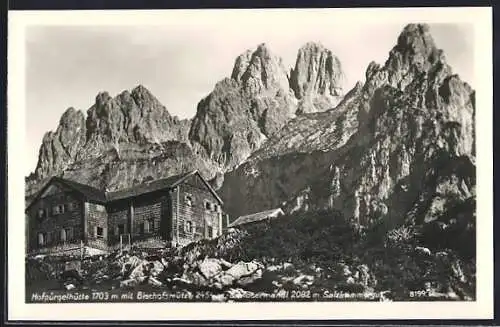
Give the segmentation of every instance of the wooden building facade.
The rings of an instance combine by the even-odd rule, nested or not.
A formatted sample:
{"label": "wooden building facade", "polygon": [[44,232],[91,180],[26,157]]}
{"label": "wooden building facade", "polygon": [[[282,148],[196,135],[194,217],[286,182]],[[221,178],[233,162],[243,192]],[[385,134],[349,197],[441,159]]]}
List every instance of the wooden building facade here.
{"label": "wooden building facade", "polygon": [[223,220],[222,200],[197,171],[191,172],[145,183],[126,189],[113,192],[104,192],[93,187],[57,177],[53,177],[43,188],[26,209],[27,223],[28,251],[32,253],[43,249],[48,252],[67,249],[81,245],[89,248],[105,251],[114,250],[125,243],[134,244],[141,242],[154,242],[173,245],[184,245],[193,241],[205,238],[214,238],[222,234]]}

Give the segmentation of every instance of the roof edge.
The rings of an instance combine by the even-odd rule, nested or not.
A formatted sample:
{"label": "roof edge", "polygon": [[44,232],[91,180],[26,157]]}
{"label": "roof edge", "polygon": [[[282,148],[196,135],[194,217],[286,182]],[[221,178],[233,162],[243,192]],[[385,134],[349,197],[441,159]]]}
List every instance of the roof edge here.
{"label": "roof edge", "polygon": [[[69,183],[66,183],[66,179],[58,176],[52,176],[40,190],[25,208],[25,213],[32,207],[34,203],[40,199],[40,197],[47,188],[55,182],[58,182],[82,195],[85,199],[89,199],[86,195]],[[222,204],[224,203],[223,201],[213,188],[203,177],[197,169],[185,174],[171,185],[165,188],[167,189],[171,189],[176,187],[183,182],[188,178],[195,175],[199,176],[205,185],[218,201]],[[102,192],[104,196],[104,201],[94,201],[102,204],[115,201],[116,200],[122,200],[133,197],[133,196],[123,198],[119,199],[110,199],[108,195],[113,192],[102,191],[89,185],[76,182],[75,183],[81,184],[91,188],[93,188],[97,191]],[[157,191],[158,190],[153,191],[144,193],[145,194]],[[68,180],[70,182],[74,182],[69,180]]]}
{"label": "roof edge", "polygon": [[176,182],[172,184],[171,188],[175,187],[184,181],[188,178],[194,175],[198,175],[207,187],[209,190],[220,203],[222,204],[224,203],[223,201],[216,192],[213,188],[203,177],[199,171],[200,170],[195,170],[187,174],[181,178]]}

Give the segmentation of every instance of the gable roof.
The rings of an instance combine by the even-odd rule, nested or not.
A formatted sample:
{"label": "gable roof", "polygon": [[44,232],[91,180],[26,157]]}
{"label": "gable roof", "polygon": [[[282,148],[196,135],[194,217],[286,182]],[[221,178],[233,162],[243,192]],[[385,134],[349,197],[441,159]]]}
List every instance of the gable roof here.
{"label": "gable roof", "polygon": [[58,182],[75,191],[83,195],[87,199],[95,202],[102,203],[134,197],[140,195],[145,194],[164,189],[170,189],[175,187],[191,176],[198,175],[209,190],[220,203],[224,203],[207,181],[202,177],[198,170],[195,170],[190,172],[171,176],[166,178],[156,180],[136,185],[126,189],[110,192],[105,192],[91,186],[62,178],[60,177],[52,177],[37,194],[26,208],[27,211],[41,196],[46,189],[55,182]]}
{"label": "gable roof", "polygon": [[43,194],[49,187],[55,183],[58,183],[82,195],[87,199],[95,202],[102,203],[106,203],[106,196],[105,192],[91,186],[73,181],[69,180],[56,176],[55,176],[50,179],[34,197],[26,208],[27,211]]}
{"label": "gable roof", "polygon": [[89,185],[84,184],[69,180],[58,177],[55,179],[62,184],[67,186],[84,195],[87,199],[102,203],[106,202],[106,195],[104,191],[100,190]]}
{"label": "gable roof", "polygon": [[162,179],[154,180],[133,186],[128,188],[107,193],[107,200],[111,201],[123,199],[140,195],[164,189],[169,188],[173,188],[188,177],[194,174],[197,171],[175,175]]}
{"label": "gable roof", "polygon": [[281,208],[275,208],[277,209],[273,209],[260,212],[248,215],[238,217],[237,219],[228,225],[229,228],[250,223],[264,220],[271,217],[276,217],[281,214],[282,216],[284,213]]}
{"label": "gable roof", "polygon": [[222,200],[211,186],[201,175],[198,170],[195,170],[190,172],[171,176],[166,178],[155,180],[137,185],[134,186],[127,189],[110,192],[106,194],[108,201],[112,201],[124,199],[140,195],[145,194],[164,189],[170,189],[175,187],[190,177],[196,175],[199,177],[208,189],[218,201],[222,204],[223,202]]}

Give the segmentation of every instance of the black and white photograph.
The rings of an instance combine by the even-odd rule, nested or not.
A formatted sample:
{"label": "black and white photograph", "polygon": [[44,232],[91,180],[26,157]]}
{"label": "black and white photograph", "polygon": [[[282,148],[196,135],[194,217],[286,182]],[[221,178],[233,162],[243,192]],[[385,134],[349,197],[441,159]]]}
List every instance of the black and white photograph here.
{"label": "black and white photograph", "polygon": [[45,315],[66,314],[57,305],[96,306],[110,314],[116,304],[134,303],[142,308],[161,305],[217,302],[225,305],[266,305],[265,315],[278,303],[334,308],[338,305],[360,305],[348,315],[368,315],[363,306],[383,301],[385,318],[399,315],[390,305],[407,305],[407,312],[419,312],[418,305],[427,306],[421,315],[454,317],[491,314],[493,291],[493,242],[491,124],[492,119],[491,10],[487,8],[456,8],[398,9],[397,13],[382,8],[366,10],[163,10],[139,12],[10,13],[9,50],[17,49],[16,63],[10,62],[9,97],[9,247],[9,269],[16,265],[14,292],[24,314],[41,304]]}

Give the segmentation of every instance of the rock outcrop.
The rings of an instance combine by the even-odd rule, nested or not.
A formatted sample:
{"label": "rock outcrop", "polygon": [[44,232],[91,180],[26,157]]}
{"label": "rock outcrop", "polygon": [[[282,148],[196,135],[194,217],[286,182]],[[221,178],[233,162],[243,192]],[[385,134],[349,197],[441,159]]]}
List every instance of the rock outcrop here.
{"label": "rock outcrop", "polygon": [[53,172],[62,171],[75,160],[76,156],[86,143],[86,133],[85,116],[82,112],[71,107],[65,111],[60,120],[59,125],[55,132],[47,132],[44,136],[39,151],[39,157],[37,166],[35,171],[35,175],[41,177],[47,176]]}
{"label": "rock outcrop", "polygon": [[230,78],[225,79],[217,83],[213,91],[198,104],[197,113],[193,120],[189,136],[190,140],[215,161],[228,169],[234,168],[244,160],[268,138],[278,131],[294,115],[296,108],[296,100],[289,86],[287,73],[281,59],[273,55],[265,44],[260,44],[255,51],[246,51],[237,58]]}
{"label": "rock outcrop", "polygon": [[316,112],[334,108],[342,98],[343,94],[342,88],[343,78],[343,74],[340,60],[329,50],[319,43],[309,42],[300,48],[294,69],[292,69],[290,76],[290,85],[299,101],[297,113],[301,113]]}
{"label": "rock outcrop", "polygon": [[130,92],[125,91],[113,98],[106,92],[102,92],[97,95],[94,105],[89,109],[86,123],[87,129],[87,141],[85,149],[76,160],[83,160],[90,155],[95,154],[100,154],[102,149],[106,149],[111,145],[118,147],[122,143],[151,144],[157,144],[171,140],[187,141],[185,126],[179,120],[171,116],[165,107],[143,86],[139,85]]}
{"label": "rock outcrop", "polygon": [[200,101],[194,118],[181,120],[170,115],[166,108],[142,85],[113,97],[107,92],[101,92],[95,97],[95,102],[87,111],[87,117],[80,111],[70,108],[63,116],[57,130],[46,134],[41,146],[37,169],[26,179],[27,197],[31,196],[44,181],[55,175],[62,175],[100,187],[125,187],[144,178],[162,177],[158,170],[171,173],[190,167],[207,172],[206,178],[213,179],[214,186],[219,187],[224,179],[223,174],[241,164],[267,140],[279,132],[284,125],[298,113],[321,111],[331,108],[340,99],[341,91],[340,83],[342,74],[339,60],[328,50],[318,44],[308,43],[299,52],[296,64],[289,77],[281,59],[273,54],[265,44],[261,44],[254,50],[247,50],[236,59],[231,76],[218,82],[211,93]]}
{"label": "rock outcrop", "polygon": [[139,85],[131,91],[124,91],[114,98],[106,92],[101,92],[96,96],[95,103],[87,112],[87,119],[81,111],[70,108],[64,113],[55,132],[48,132],[44,137],[39,153],[37,168],[26,180],[26,195],[28,199],[52,176],[57,175],[102,188],[112,189],[131,186],[146,179],[159,178],[172,174],[180,173],[188,169],[200,169],[208,179],[219,169],[209,161],[197,155],[189,144],[188,135],[191,119],[181,120],[171,115],[163,105],[143,86]]}
{"label": "rock outcrop", "polygon": [[474,91],[455,74],[446,62],[443,52],[436,47],[427,25],[410,24],[402,31],[384,66],[372,63],[367,67],[365,85],[358,84],[335,110],[301,116],[290,121],[275,138],[270,139],[236,170],[227,174],[221,192],[229,204],[229,212],[234,216],[283,205],[288,211],[332,208],[341,210],[344,216],[364,225],[382,221],[397,223],[405,221],[421,222],[436,219],[451,206],[475,196]]}

